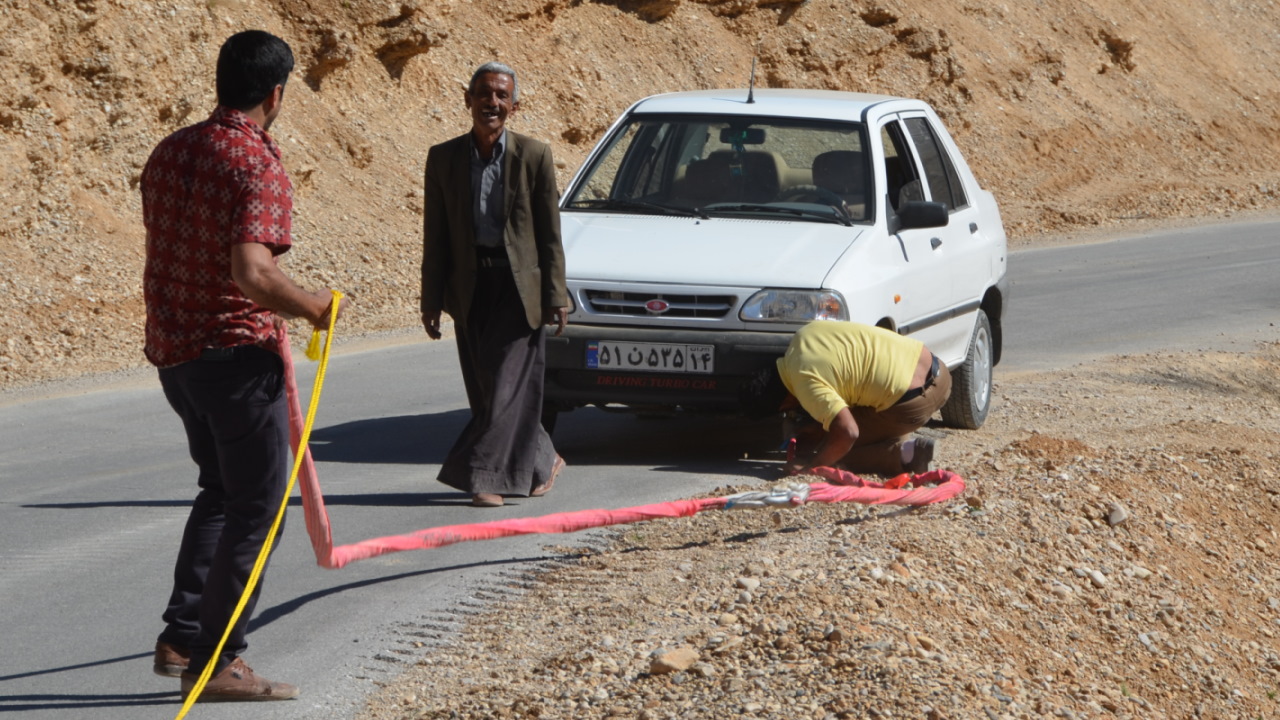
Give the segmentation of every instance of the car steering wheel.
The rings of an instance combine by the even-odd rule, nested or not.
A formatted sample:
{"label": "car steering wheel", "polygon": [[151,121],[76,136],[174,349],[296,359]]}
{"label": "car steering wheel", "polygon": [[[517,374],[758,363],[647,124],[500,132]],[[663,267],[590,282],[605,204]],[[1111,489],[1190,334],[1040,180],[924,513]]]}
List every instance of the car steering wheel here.
{"label": "car steering wheel", "polygon": [[799,185],[790,187],[780,192],[775,198],[774,202],[810,202],[827,205],[840,209],[845,209],[845,200],[832,191],[816,185]]}

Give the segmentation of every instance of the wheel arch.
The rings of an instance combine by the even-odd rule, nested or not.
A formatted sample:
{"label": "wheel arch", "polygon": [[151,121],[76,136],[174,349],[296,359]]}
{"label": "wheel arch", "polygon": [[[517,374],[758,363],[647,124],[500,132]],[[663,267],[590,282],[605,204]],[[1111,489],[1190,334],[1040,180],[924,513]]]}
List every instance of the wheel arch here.
{"label": "wheel arch", "polygon": [[1003,314],[1005,302],[1004,291],[998,286],[993,286],[987,290],[981,303],[981,308],[986,314],[991,327],[993,351],[992,364],[998,365],[1002,356],[1003,334]]}

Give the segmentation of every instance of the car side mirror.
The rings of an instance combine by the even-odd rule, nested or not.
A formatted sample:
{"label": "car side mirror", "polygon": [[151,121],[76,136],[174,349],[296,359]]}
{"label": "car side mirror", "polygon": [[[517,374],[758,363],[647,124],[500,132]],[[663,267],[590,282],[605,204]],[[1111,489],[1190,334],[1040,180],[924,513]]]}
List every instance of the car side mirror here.
{"label": "car side mirror", "polygon": [[890,217],[891,233],[903,229],[914,229],[940,227],[944,227],[948,224],[949,218],[948,210],[945,204],[939,202],[921,201],[912,201],[901,204],[896,213],[896,218]]}

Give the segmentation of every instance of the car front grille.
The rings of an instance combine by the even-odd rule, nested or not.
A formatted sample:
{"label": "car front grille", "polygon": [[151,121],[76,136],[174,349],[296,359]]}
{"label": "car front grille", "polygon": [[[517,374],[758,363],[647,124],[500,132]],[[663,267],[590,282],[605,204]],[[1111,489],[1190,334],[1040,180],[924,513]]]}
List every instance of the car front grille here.
{"label": "car front grille", "polygon": [[594,314],[625,316],[687,318],[721,318],[728,314],[736,304],[736,297],[729,295],[652,294],[611,291],[585,290],[583,294],[588,309]]}

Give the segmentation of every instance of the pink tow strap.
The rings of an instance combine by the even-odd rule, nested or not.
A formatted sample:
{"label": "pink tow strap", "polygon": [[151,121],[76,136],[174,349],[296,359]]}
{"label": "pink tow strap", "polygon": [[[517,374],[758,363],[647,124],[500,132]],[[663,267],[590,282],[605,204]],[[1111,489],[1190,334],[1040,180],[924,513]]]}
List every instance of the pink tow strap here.
{"label": "pink tow strap", "polygon": [[[726,497],[672,501],[615,510],[588,510],[424,529],[409,534],[370,539],[353,544],[334,547],[331,528],[314,464],[308,448],[303,448],[305,455],[298,474],[306,526],[318,564],[323,568],[337,569],[353,562],[399,551],[433,549],[457,543],[531,534],[569,533],[592,528],[640,522],[662,518],[688,517],[704,510],[732,508],[733,498]],[[808,485],[807,502],[880,504],[918,506],[949,500],[964,490],[966,484],[958,475],[944,470],[935,470],[916,476],[901,475],[885,483],[866,481],[846,471],[824,467],[815,469],[816,474],[832,482]],[[286,335],[281,344],[289,406],[291,441],[296,454],[304,419],[297,392],[289,343]],[[804,499],[792,499],[790,505],[804,504]],[[917,486],[912,489],[901,489],[907,484]]]}

